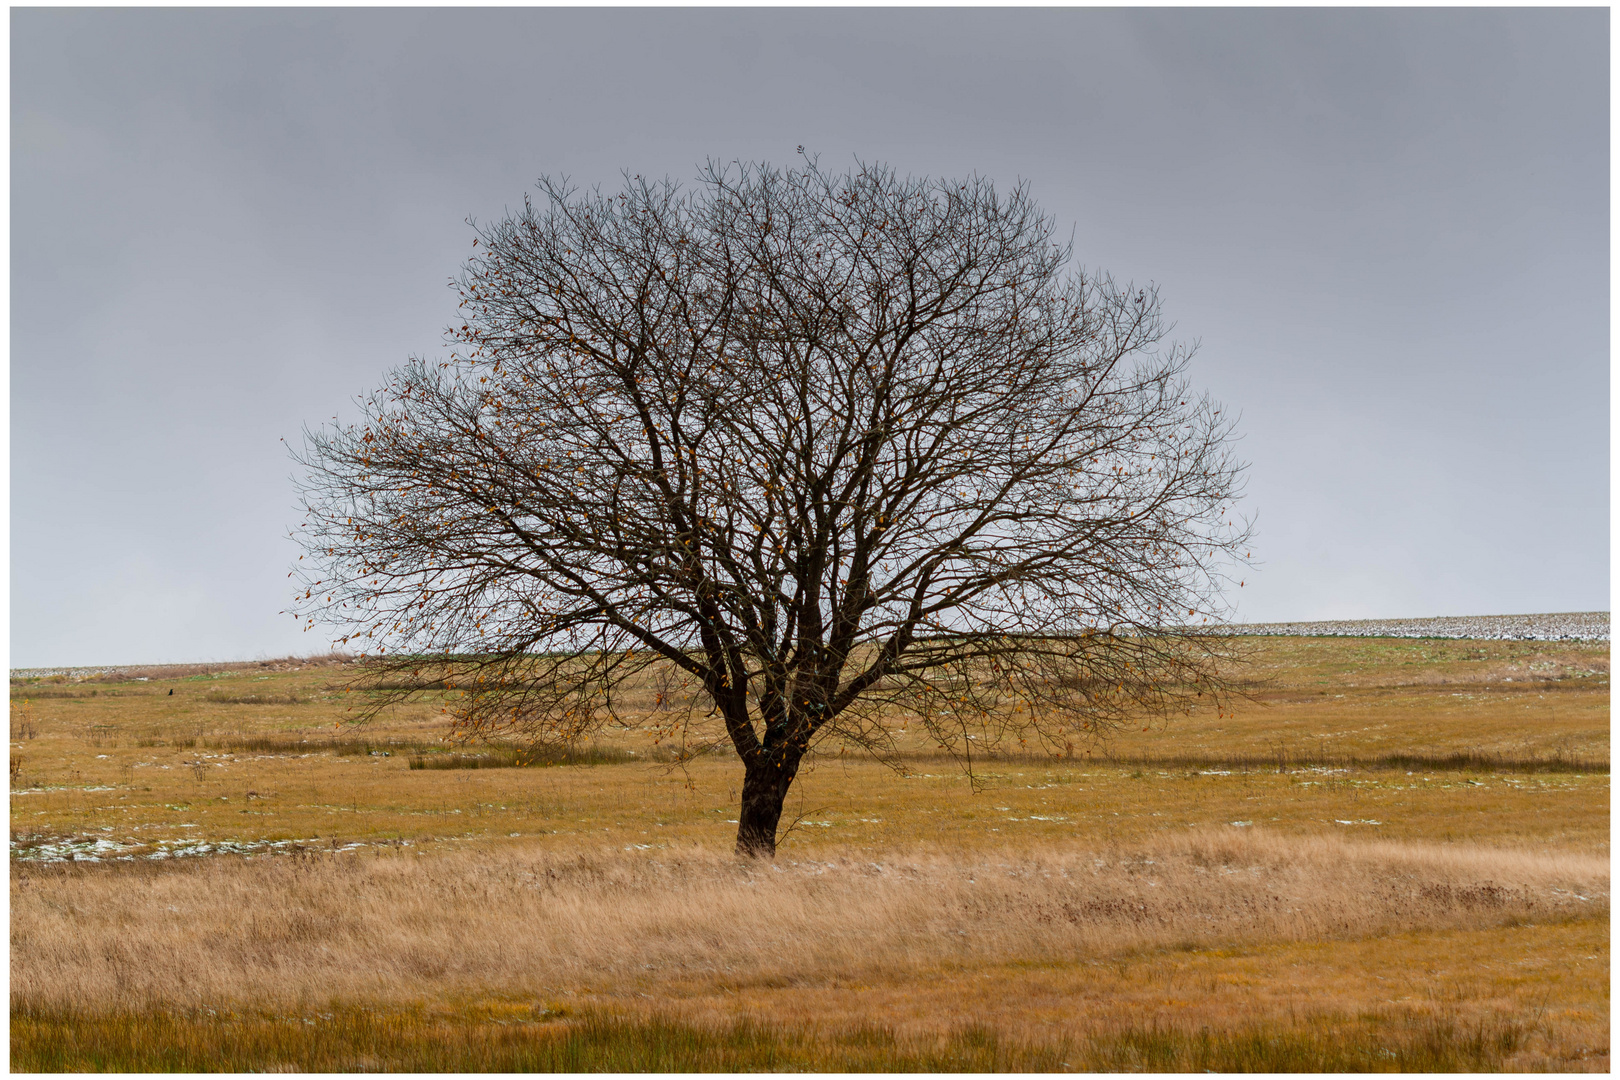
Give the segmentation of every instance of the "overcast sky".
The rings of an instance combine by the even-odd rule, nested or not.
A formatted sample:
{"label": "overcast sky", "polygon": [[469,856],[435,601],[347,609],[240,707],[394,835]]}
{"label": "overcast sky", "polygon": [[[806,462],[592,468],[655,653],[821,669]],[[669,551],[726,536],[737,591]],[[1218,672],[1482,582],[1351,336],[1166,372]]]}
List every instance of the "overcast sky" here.
{"label": "overcast sky", "polygon": [[1258,570],[1235,600],[1244,622],[1609,609],[1608,14],[1606,10],[840,10],[774,10],[11,10],[11,665],[251,658],[326,650],[287,615],[295,495],[286,448],[413,354],[437,355],[456,302],[447,285],[473,239],[465,218],[497,218],[545,173],[615,187],[621,170],[689,180],[705,158],[792,162],[801,143],[838,168],[860,156],[911,173],[1027,181],[1088,266],[1159,285],[1179,337],[1202,341],[1192,377],[1240,414]]}

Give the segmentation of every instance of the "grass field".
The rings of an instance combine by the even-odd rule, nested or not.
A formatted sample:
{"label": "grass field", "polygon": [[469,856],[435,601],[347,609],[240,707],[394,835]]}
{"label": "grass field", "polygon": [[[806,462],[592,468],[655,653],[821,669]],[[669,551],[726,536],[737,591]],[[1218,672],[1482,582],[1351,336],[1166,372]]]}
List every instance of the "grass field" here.
{"label": "grass field", "polygon": [[437,702],[402,707],[359,729],[344,724],[350,666],[331,660],[165,669],[12,683],[12,1067],[21,1070],[277,1069],[537,1070],[914,1069],[1605,1070],[1608,1066],[1608,647],[1603,644],[1259,637],[1238,676],[1248,697],[1227,715],[1185,717],[1059,757],[1015,753],[979,760],[977,793],[952,761],[912,741],[897,773],[832,744],[813,757],[788,802],[789,831],[775,865],[740,865],[731,855],[740,767],[719,753],[678,761],[640,729],[611,731],[559,764],[519,765],[517,748],[447,746]]}

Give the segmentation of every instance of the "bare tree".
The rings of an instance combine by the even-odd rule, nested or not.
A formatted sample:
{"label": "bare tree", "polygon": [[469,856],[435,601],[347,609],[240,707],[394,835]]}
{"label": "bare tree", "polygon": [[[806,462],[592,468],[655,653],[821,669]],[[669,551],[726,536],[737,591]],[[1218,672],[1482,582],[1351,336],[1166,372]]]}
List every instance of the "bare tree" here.
{"label": "bare tree", "polygon": [[463,692],[453,713],[463,735],[517,732],[535,739],[575,739],[617,716],[622,690],[650,667],[701,692],[656,719],[678,734],[700,715],[717,716],[744,769],[737,850],[772,855],[785,796],[808,749],[831,736],[892,756],[889,720],[898,714],[962,757],[1015,740],[1050,750],[1220,691],[1210,638],[1185,629],[1217,618],[1223,575],[1248,534],[1230,515],[1243,467],[1230,453],[1232,422],[1183,381],[1189,350],[1168,343],[1157,293],[1077,269],[1024,186],[999,194],[988,180],[909,179],[876,165],[834,176],[809,159],[798,169],[710,165],[690,191],[633,177],[612,196],[544,178],[521,212],[476,230],[474,253],[456,282],[463,313],[446,360],[413,360],[361,403],[362,420],[306,433],[301,618],[337,622],[388,671],[426,672]]}

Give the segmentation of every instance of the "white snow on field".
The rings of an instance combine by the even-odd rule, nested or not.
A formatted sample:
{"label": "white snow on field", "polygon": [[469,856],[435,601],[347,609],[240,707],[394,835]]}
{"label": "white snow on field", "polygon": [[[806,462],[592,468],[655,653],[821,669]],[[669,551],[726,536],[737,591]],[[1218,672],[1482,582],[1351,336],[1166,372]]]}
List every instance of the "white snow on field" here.
{"label": "white snow on field", "polygon": [[[212,842],[188,839],[132,840],[121,842],[106,838],[80,837],[47,840],[11,839],[10,858],[18,862],[84,862],[156,860],[226,854],[247,855],[273,855],[299,853],[322,854],[344,853],[369,846],[362,842],[321,845],[319,838],[271,841],[267,840],[220,840]],[[401,841],[402,846],[408,846],[410,841]]]}
{"label": "white snow on field", "polygon": [[70,677],[76,681],[97,676],[122,674],[126,669],[117,667],[53,667],[49,668],[22,668],[10,669],[11,679],[44,678],[60,675]]}
{"label": "white snow on field", "polygon": [[1518,615],[1441,617],[1432,618],[1236,624],[1223,628],[1226,633],[1237,635],[1336,636],[1554,641],[1561,640],[1606,641],[1610,640],[1610,612],[1583,612]]}

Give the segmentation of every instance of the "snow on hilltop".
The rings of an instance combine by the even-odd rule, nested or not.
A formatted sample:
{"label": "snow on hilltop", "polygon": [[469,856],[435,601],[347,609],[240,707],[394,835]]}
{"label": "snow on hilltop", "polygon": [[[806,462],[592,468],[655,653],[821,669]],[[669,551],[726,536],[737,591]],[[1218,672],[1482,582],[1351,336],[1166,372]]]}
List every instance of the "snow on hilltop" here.
{"label": "snow on hilltop", "polygon": [[1233,624],[1222,629],[1233,635],[1343,636],[1515,640],[1573,640],[1606,641],[1610,640],[1610,612],[1583,612],[1575,613],[1327,621],[1307,622]]}
{"label": "snow on hilltop", "polygon": [[[1349,620],[1306,622],[1233,624],[1223,627],[1202,627],[1197,629],[1232,635],[1335,636],[1559,641],[1563,640],[1610,641],[1610,612],[1448,617],[1416,619]],[[120,673],[136,679],[135,671],[146,671],[151,677],[166,678],[178,677],[175,671],[150,670],[150,666],[99,667],[11,668],[12,680],[63,675],[77,681],[93,677],[116,678]],[[185,674],[231,668],[271,668],[275,670],[303,670],[303,666],[353,662],[350,657],[309,659],[290,658],[282,661],[226,662],[209,665],[188,665]]]}

